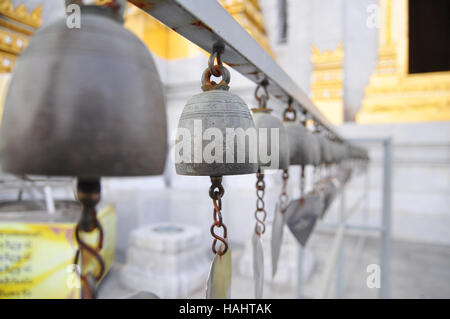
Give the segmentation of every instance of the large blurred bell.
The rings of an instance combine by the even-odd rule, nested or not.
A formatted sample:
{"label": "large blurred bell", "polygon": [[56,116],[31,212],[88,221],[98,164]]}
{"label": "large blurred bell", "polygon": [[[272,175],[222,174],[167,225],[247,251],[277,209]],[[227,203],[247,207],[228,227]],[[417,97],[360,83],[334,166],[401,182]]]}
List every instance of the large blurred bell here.
{"label": "large blurred bell", "polygon": [[[286,129],[281,121],[275,116],[271,114],[272,110],[265,107],[266,99],[263,95],[262,100],[262,107],[252,109],[255,126],[257,130],[259,147],[261,147],[261,142],[264,135],[261,135],[260,129],[266,129],[267,145],[266,152],[273,157],[274,153],[278,153],[276,167],[274,167],[274,163],[265,163],[261,162],[261,158],[259,158],[260,163],[260,168],[263,169],[268,168],[285,170],[289,168],[290,161],[288,136]],[[278,140],[272,141],[271,132],[273,129],[278,131]]]}
{"label": "large blurred bell", "polygon": [[[182,153],[182,161],[177,160],[175,165],[177,174],[183,175],[206,176],[216,176],[249,174],[256,173],[258,168],[257,153],[257,148],[249,143],[240,143],[237,138],[227,139],[227,129],[235,132],[250,129],[256,134],[254,122],[246,103],[238,96],[228,91],[230,78],[229,71],[221,65],[215,65],[215,70],[221,73],[222,80],[219,84],[210,80],[211,72],[209,68],[202,75],[203,92],[193,96],[186,103],[179,120],[177,132],[176,144],[183,143],[183,138],[190,138],[190,147],[175,150]],[[220,149],[210,150],[208,145],[217,139],[217,136],[204,139],[205,133],[217,131],[222,142]],[[233,161],[227,161],[227,154],[233,154]],[[208,158],[211,154],[216,156]],[[216,152],[220,155],[220,159],[216,160],[219,156]],[[250,152],[254,152],[252,157]],[[188,137],[182,132],[187,133]]]}
{"label": "large blurred bell", "polygon": [[19,174],[59,175],[84,177],[153,175],[163,173],[167,151],[166,118],[162,86],[150,52],[132,33],[123,27],[111,8],[92,6],[81,6],[81,29],[68,29],[65,17],[36,32],[16,65],[6,100],[1,131],[1,146],[2,166],[4,171]]}

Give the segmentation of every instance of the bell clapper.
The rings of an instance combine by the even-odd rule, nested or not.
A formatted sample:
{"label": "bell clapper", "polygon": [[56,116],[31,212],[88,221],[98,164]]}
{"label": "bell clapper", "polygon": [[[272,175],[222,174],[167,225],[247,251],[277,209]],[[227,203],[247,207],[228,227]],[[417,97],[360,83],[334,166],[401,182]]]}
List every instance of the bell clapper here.
{"label": "bell clapper", "polygon": [[[77,186],[77,197],[82,206],[81,218],[75,228],[75,236],[78,246],[74,262],[77,266],[81,257],[81,270],[78,272],[81,280],[81,290],[83,298],[94,299],[97,297],[96,286],[102,277],[105,271],[105,265],[100,252],[103,246],[103,230],[101,225],[97,218],[96,206],[100,200],[101,185],[99,179],[90,180],[78,179]],[[85,241],[82,237],[82,233],[91,233],[98,230],[98,239],[95,247]],[[94,274],[91,269],[90,259],[94,258],[98,264],[99,268],[98,272]]]}

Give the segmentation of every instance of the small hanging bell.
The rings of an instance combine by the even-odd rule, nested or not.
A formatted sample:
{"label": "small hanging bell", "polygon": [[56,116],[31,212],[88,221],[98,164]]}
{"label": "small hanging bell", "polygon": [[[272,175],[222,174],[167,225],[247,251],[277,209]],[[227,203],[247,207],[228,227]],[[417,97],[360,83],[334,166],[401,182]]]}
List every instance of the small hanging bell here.
{"label": "small hanging bell", "polygon": [[[222,200],[225,191],[222,184],[222,176],[256,173],[258,169],[257,146],[257,136],[253,119],[245,102],[236,95],[229,92],[230,73],[222,64],[221,55],[224,48],[220,45],[215,45],[209,60],[207,69],[202,74],[202,86],[203,92],[190,98],[183,110],[178,125],[175,152],[175,160],[176,172],[181,175],[210,176],[211,182],[209,193],[213,203],[213,222],[210,231],[213,238],[212,251],[215,255],[208,278],[206,296],[208,298],[226,298],[230,296],[232,265],[230,248],[228,244],[227,229],[222,216]],[[217,83],[210,80],[211,75],[222,77],[221,83]],[[249,140],[248,147],[245,141],[247,133],[253,134],[254,140]],[[214,65],[216,59],[218,64]]]}
{"label": "small hanging bell", "polygon": [[288,108],[284,112],[284,123],[288,135],[290,158],[290,165],[308,165],[312,163],[312,157],[310,151],[310,143],[307,130],[304,126],[296,122],[296,112],[289,103]]}
{"label": "small hanging bell", "polygon": [[324,136],[320,134],[319,133],[318,137],[321,150],[322,158],[323,163],[328,164],[330,164],[332,160],[331,156],[330,143],[328,139]]}
{"label": "small hanging bell", "polygon": [[[214,65],[213,70],[223,78],[218,84],[210,80],[212,73],[209,67],[202,74],[202,93],[195,95],[188,100],[183,110],[178,123],[176,145],[176,156],[180,156],[175,165],[177,174],[199,176],[214,176],[235,175],[256,173],[258,168],[257,157],[257,139],[255,127],[251,114],[245,102],[238,96],[229,92],[230,73],[223,65]],[[254,140],[250,140],[246,148],[247,143],[238,137],[241,134],[245,134],[249,128],[253,133]],[[180,155],[181,148],[184,154]]]}
{"label": "small hanging bell", "polygon": [[120,12],[112,7],[81,5],[81,29],[67,28],[65,17],[37,31],[18,60],[7,96],[1,129],[2,169],[10,173],[67,176],[76,176],[86,178],[96,178],[102,176],[132,176],[161,174],[164,170],[167,148],[166,117],[162,85],[150,52],[138,38],[122,26]]}
{"label": "small hanging bell", "polygon": [[[277,169],[282,169],[287,172],[289,165],[289,147],[287,133],[283,123],[276,117],[271,114],[272,110],[267,108],[267,102],[269,95],[266,87],[268,83],[266,79],[257,86],[255,92],[255,97],[259,103],[258,108],[252,108],[255,124],[258,134],[258,143],[259,167],[257,175],[256,192],[257,197],[256,208],[254,215],[256,220],[255,229],[252,239],[253,253],[253,265],[254,285],[255,298],[259,299],[263,297],[264,277],[264,258],[262,240],[262,235],[265,231],[266,227],[265,223],[267,215],[264,202],[265,187],[264,176],[264,171],[266,168]],[[266,145],[265,153],[270,152],[272,160],[270,164],[262,160],[263,155],[261,151]],[[258,96],[258,90],[264,87],[264,94]],[[272,141],[273,133],[278,133],[275,135],[277,139]],[[280,213],[276,210],[275,214]]]}
{"label": "small hanging bell", "polygon": [[319,166],[322,162],[322,158],[320,142],[318,137],[316,133],[312,133],[308,132],[308,138],[309,140],[311,157],[312,159],[310,164],[314,166]]}
{"label": "small hanging bell", "polygon": [[[262,172],[266,168],[286,170],[289,168],[290,159],[289,150],[289,144],[287,131],[281,120],[271,114],[273,110],[266,107],[267,101],[267,94],[260,97],[257,96],[255,91],[255,94],[260,101],[260,107],[252,109],[255,124],[258,134],[258,144],[260,148],[263,143],[266,145],[266,151],[271,153],[272,159],[274,154],[278,154],[276,160],[276,164],[263,162],[262,163],[259,150],[258,148],[259,160],[259,167]],[[278,140],[272,141],[271,134],[272,130],[278,130]],[[266,131],[267,134],[262,135],[262,131]],[[268,140],[262,141],[263,136]]]}

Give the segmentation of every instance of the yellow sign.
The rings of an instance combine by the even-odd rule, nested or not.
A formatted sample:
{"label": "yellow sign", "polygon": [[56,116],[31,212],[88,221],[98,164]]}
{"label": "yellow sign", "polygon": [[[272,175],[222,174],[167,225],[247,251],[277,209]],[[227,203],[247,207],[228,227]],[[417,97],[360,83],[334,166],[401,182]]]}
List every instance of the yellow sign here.
{"label": "yellow sign", "polygon": [[[32,222],[3,222],[0,217],[0,298],[20,299],[25,298],[80,298],[80,283],[76,272],[77,266],[73,264],[77,247],[74,237],[75,222],[60,223]],[[99,212],[99,219],[103,227],[105,236],[103,248],[101,252],[106,264],[106,269],[110,268],[114,260],[116,220],[115,210],[112,206],[108,206]]]}

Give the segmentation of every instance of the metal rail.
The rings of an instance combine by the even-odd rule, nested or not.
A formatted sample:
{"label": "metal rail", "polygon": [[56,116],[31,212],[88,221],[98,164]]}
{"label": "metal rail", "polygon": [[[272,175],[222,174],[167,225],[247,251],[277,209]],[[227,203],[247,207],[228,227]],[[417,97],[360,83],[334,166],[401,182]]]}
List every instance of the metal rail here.
{"label": "metal rail", "polygon": [[335,138],[344,142],[333,126],[314,105],[308,97],[276,62],[246,31],[217,1],[209,0],[128,0],[178,33],[210,53],[214,45],[220,45],[225,47],[221,57],[224,62],[252,81],[257,83],[266,78],[269,83],[267,88],[271,95],[281,100],[287,104],[290,97],[294,108],[301,111],[306,111],[310,118],[316,121]]}
{"label": "metal rail", "polygon": [[[368,233],[378,233],[380,237],[380,279],[381,283],[379,291],[379,298],[390,298],[391,231],[392,197],[392,142],[391,138],[359,138],[349,140],[354,143],[372,143],[381,145],[383,149],[383,168],[382,172],[383,186],[383,190],[381,214],[381,224],[376,226],[355,224],[351,224],[347,223],[349,216],[357,210],[363,197],[359,198],[351,208],[347,210],[345,198],[345,184],[341,192],[340,214],[338,223],[322,223],[317,226],[318,230],[330,230],[335,229],[336,233],[330,254],[324,273],[320,288],[320,293],[319,297],[326,298],[331,283],[333,271],[336,271],[336,298],[342,298],[344,295],[344,249],[343,241],[347,230],[356,230]],[[365,199],[369,199],[368,190],[369,184],[366,182]],[[370,168],[368,168],[367,175]]]}

